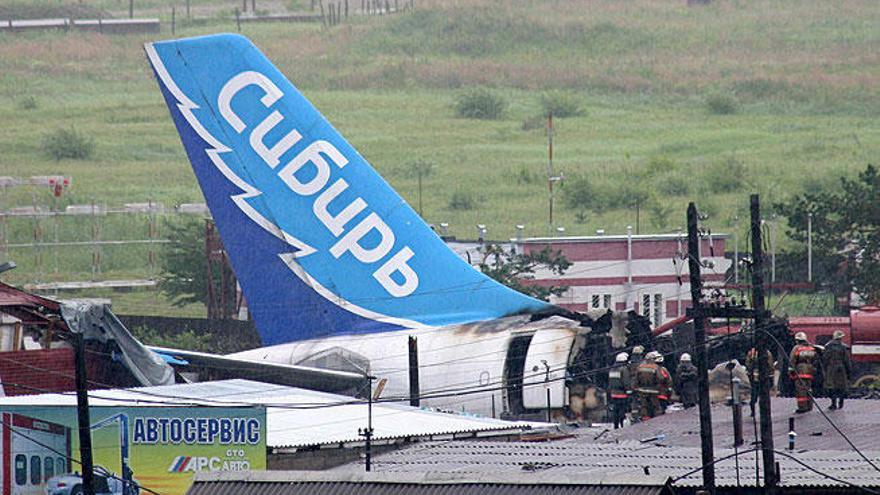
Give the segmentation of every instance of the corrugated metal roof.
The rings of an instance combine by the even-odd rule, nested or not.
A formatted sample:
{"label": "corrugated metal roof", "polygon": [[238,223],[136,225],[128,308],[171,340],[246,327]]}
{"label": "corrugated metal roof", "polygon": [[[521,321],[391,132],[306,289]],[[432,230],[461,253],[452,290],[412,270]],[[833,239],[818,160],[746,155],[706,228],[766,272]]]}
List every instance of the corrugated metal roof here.
{"label": "corrugated metal roof", "polygon": [[599,479],[587,473],[582,475],[563,479],[539,475],[529,476],[508,475],[504,477],[495,476],[411,475],[372,473],[287,472],[271,471],[247,473],[199,473],[188,495],[239,495],[250,494],[273,495],[341,495],[349,493],[435,495],[521,495],[543,494],[554,495],[573,494],[596,495],[646,495],[663,493],[665,479],[654,477],[636,485]]}
{"label": "corrugated metal roof", "polygon": [[[358,435],[358,429],[366,427],[367,417],[367,404],[349,397],[297,388],[244,380],[221,381],[128,389],[96,390],[89,392],[90,406],[160,406],[164,407],[187,406],[218,406],[231,407],[253,405],[262,405],[267,407],[267,445],[271,448],[296,448],[333,444],[360,443],[364,439]],[[404,438],[456,436],[484,436],[506,432],[514,433],[545,425],[541,423],[513,422],[425,410],[398,404],[378,403],[373,405],[374,442]],[[64,393],[0,398],[0,410],[5,406],[76,406],[76,395]]]}
{"label": "corrugated metal roof", "polygon": [[[796,450],[849,450],[850,446],[842,436],[838,434],[824,417],[817,410],[804,414],[794,414],[796,403],[794,398],[772,398],[771,405],[773,416],[774,444],[780,448],[785,448],[788,442],[789,418],[795,417]],[[598,442],[636,441],[661,435],[666,435],[660,443],[670,446],[697,447],[701,444],[698,409],[692,409],[671,413],[622,429],[610,432],[600,438]],[[880,416],[876,413],[880,402],[869,400],[846,400],[844,409],[836,411],[825,411],[827,415],[853,442],[860,449],[880,449]],[[731,407],[716,403],[712,408],[713,435],[715,447],[733,447],[733,424]],[[747,403],[744,408],[744,435],[747,442],[755,439],[755,427],[748,413],[749,409]],[[819,403],[825,407],[830,400],[819,398]]]}
{"label": "corrugated metal roof", "polygon": [[[679,478],[701,466],[700,448],[691,447],[668,447],[629,441],[613,444],[588,443],[582,436],[554,442],[540,443],[484,441],[430,442],[377,456],[373,460],[373,470],[385,473],[451,473],[476,475],[490,473],[501,475],[527,472],[544,473],[561,478],[576,476],[585,472],[608,479],[636,483],[651,476]],[[880,474],[854,452],[817,450],[790,453],[800,461],[824,473],[861,486],[880,487]],[[735,457],[716,463],[717,486],[756,486],[755,467],[760,458],[753,451]],[[840,486],[842,485],[807,469],[784,456],[777,456],[781,471],[782,486]],[[698,471],[678,481],[675,485],[693,487],[701,485],[701,475]],[[336,471],[356,472],[364,469],[361,462],[335,468]],[[733,449],[716,449],[716,458],[734,455]],[[880,451],[864,452],[875,462],[880,462]]]}

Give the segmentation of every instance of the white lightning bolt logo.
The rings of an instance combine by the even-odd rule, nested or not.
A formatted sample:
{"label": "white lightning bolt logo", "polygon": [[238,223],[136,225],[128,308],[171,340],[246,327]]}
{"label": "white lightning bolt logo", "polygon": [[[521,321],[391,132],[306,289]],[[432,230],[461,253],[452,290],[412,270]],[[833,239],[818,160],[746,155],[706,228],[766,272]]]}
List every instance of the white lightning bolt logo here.
{"label": "white lightning bolt logo", "polygon": [[152,44],[145,44],[145,50],[157,74],[164,85],[177,101],[177,107],[183,116],[193,129],[209,146],[205,151],[210,160],[225,177],[244,192],[230,197],[240,210],[265,230],[295,248],[296,252],[287,254],[286,258],[299,258],[315,253],[316,249],[286,232],[273,222],[266,218],[249,204],[246,200],[259,196],[261,192],[246,181],[240,178],[226,163],[220,154],[233,151],[217,139],[206,129],[196,117],[193,112],[200,107],[185,95],[170,75]]}

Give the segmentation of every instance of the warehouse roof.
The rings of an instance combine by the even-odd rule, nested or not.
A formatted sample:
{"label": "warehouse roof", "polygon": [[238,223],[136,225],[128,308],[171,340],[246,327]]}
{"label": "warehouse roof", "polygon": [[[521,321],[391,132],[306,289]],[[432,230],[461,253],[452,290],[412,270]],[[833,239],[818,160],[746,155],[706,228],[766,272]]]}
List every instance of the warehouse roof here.
{"label": "warehouse roof", "polygon": [[647,477],[635,484],[600,478],[587,473],[563,479],[539,475],[525,476],[508,474],[502,477],[497,475],[464,476],[456,474],[403,474],[319,472],[264,471],[260,472],[230,472],[198,473],[188,495],[238,495],[242,493],[259,493],[265,495],[344,495],[353,493],[427,495],[534,495],[565,495],[569,494],[588,495],[646,495],[668,493],[664,487],[666,479],[659,477]]}
{"label": "warehouse roof", "polygon": [[[359,428],[365,428],[367,420],[367,404],[363,401],[344,396],[291,387],[244,380],[221,381],[128,389],[93,390],[89,392],[90,406],[163,407],[200,406],[240,407],[258,405],[267,408],[267,445],[271,448],[296,448],[334,444],[360,443],[363,439],[358,433]],[[522,432],[542,423],[513,422],[421,409],[399,404],[378,403],[373,405],[374,442],[419,437],[446,438],[491,436],[497,434]],[[76,406],[76,396],[71,393],[63,393],[0,398],[0,408],[11,406]]]}
{"label": "warehouse roof", "polygon": [[[484,441],[428,442],[374,457],[372,463],[373,471],[390,474],[445,473],[473,476],[491,474],[500,476],[538,474],[564,479],[579,476],[586,472],[595,477],[633,484],[659,476],[673,478],[675,486],[694,487],[701,485],[701,452],[697,447],[666,447],[653,444],[628,441],[615,444],[588,443],[581,436],[565,440],[541,443]],[[782,486],[803,487],[840,487],[849,483],[861,486],[880,487],[880,473],[851,451],[816,450],[805,452],[783,452],[776,457],[780,466]],[[736,457],[734,449],[716,449],[716,458],[727,458],[716,463],[717,486],[756,486],[756,457],[753,447],[745,446]],[[336,471],[355,472],[363,470],[362,461],[335,468]],[[880,463],[880,451],[866,451],[866,456]],[[832,480],[829,476],[847,482],[843,483]]]}
{"label": "warehouse roof", "polygon": [[[796,450],[849,450],[851,445],[831,426],[830,420],[860,449],[877,449],[880,444],[880,430],[877,426],[878,421],[877,408],[880,403],[874,400],[846,400],[844,409],[836,411],[825,411],[826,418],[817,410],[804,414],[794,414],[797,405],[794,398],[773,398],[771,402],[773,418],[774,444],[780,448],[785,448],[788,442],[789,418],[795,418]],[[636,441],[663,436],[662,445],[688,447],[699,447],[701,443],[698,408],[671,413],[622,429],[610,432],[600,438],[599,442]],[[713,437],[716,448],[733,447],[733,422],[731,407],[720,403],[712,406]],[[744,405],[744,435],[747,442],[755,440],[755,426],[748,414],[748,405]],[[819,398],[817,402],[824,407],[828,405],[828,400]]]}

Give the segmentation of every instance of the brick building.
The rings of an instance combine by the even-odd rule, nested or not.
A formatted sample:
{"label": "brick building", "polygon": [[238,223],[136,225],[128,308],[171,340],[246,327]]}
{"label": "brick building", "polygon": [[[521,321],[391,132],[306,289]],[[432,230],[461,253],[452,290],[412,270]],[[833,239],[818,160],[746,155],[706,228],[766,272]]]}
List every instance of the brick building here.
{"label": "brick building", "polygon": [[[608,308],[619,311],[633,309],[650,318],[657,325],[681,315],[690,304],[690,285],[688,281],[687,250],[687,237],[679,234],[662,234],[658,235],[605,235],[573,237],[528,238],[515,241],[518,249],[525,253],[538,252],[547,247],[561,251],[573,264],[562,276],[544,270],[535,274],[535,283],[545,285],[562,285],[570,287],[562,296],[553,298],[551,302],[576,311]],[[723,285],[733,261],[724,257],[726,240],[729,236],[725,234],[715,234],[701,241],[701,257],[706,266],[702,269],[704,285],[708,287]]]}

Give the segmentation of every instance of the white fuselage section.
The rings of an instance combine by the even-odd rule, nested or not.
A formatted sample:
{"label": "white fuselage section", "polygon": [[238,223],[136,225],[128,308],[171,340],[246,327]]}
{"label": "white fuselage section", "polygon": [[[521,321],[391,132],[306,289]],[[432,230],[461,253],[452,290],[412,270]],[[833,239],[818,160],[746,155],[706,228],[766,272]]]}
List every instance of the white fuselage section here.
{"label": "white fuselage section", "polygon": [[[368,362],[368,372],[379,380],[387,379],[381,398],[408,401],[410,394],[408,341],[410,336],[417,338],[421,406],[460,411],[487,416],[509,410],[508,386],[518,380],[523,383],[522,402],[528,410],[546,408],[548,387],[553,408],[566,406],[565,373],[573,343],[579,327],[578,322],[560,317],[552,317],[536,322],[529,322],[527,317],[509,317],[496,320],[437,328],[407,329],[384,333],[327,337],[255,349],[230,356],[287,364],[317,365],[313,360],[315,356],[335,354],[343,359],[350,354],[352,363]],[[529,341],[526,346],[510,348],[516,339]]]}

